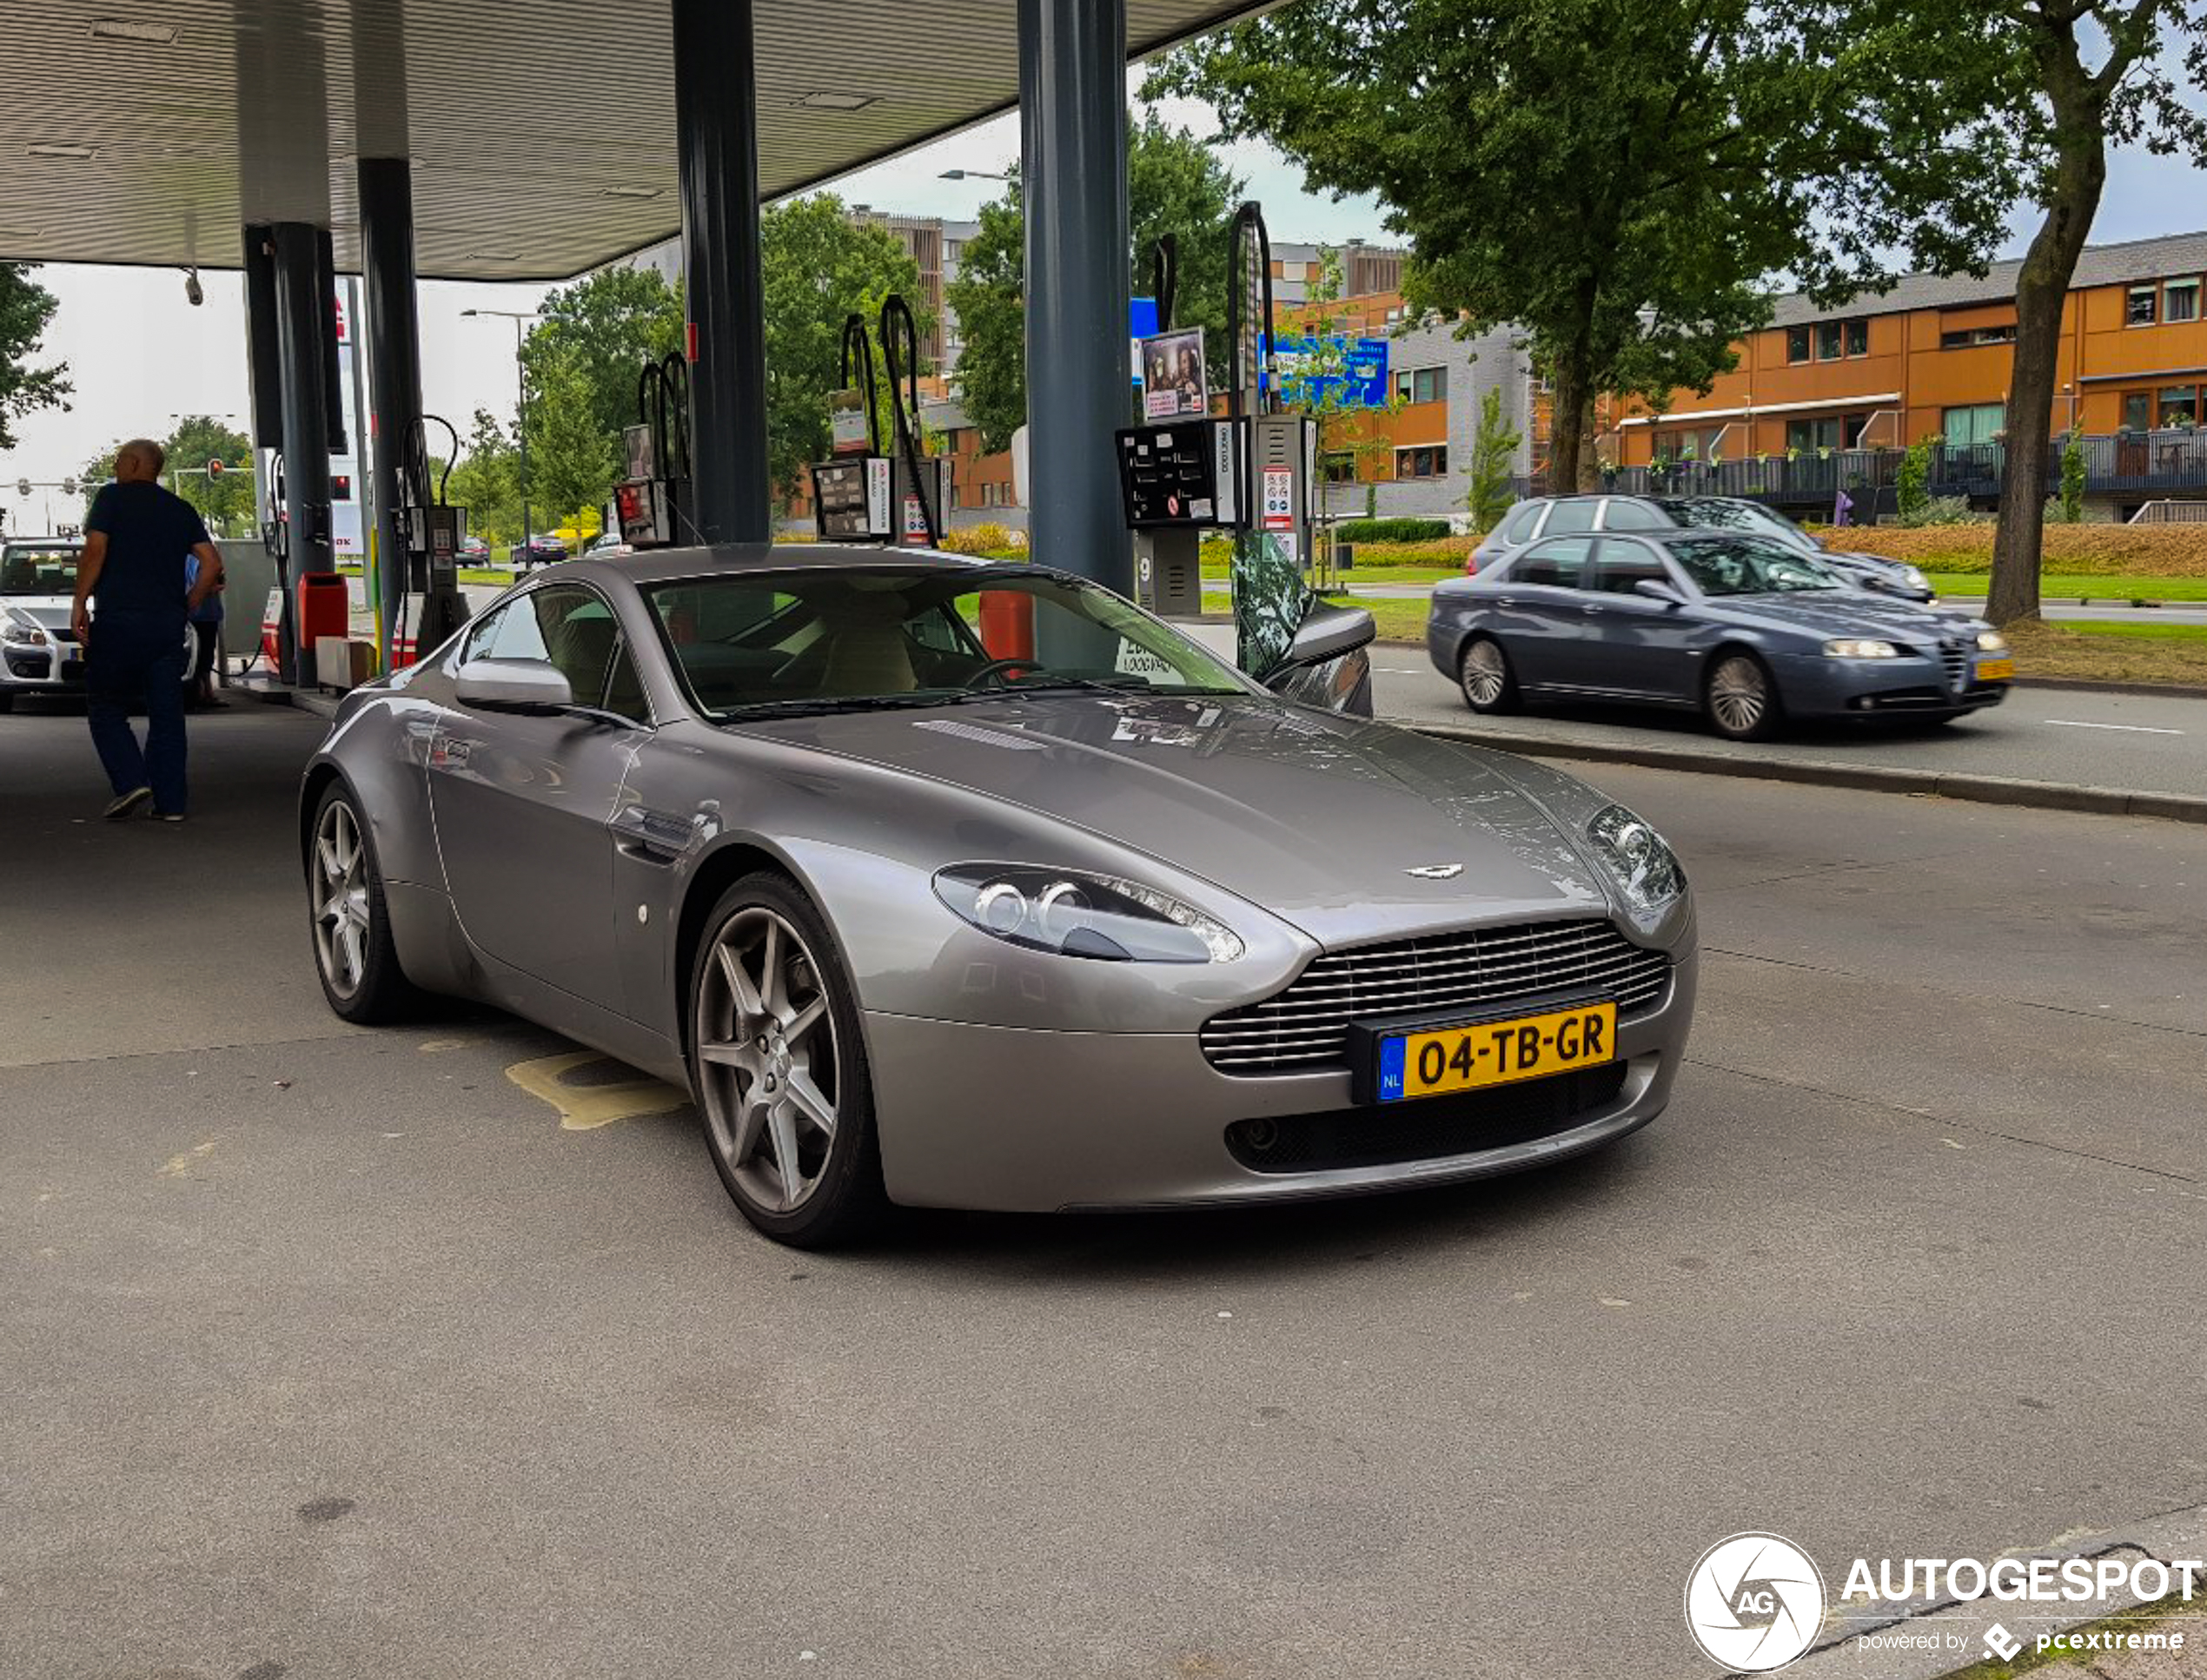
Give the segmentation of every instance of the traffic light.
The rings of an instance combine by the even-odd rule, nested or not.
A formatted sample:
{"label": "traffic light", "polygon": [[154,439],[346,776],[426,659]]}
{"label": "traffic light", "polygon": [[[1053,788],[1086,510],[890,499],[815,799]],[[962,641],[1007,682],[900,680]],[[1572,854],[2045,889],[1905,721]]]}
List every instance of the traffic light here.
{"label": "traffic light", "polygon": [[77,481],[72,477],[63,479],[60,486],[63,491],[65,495],[74,495],[77,490]]}
{"label": "traffic light", "polygon": [[19,495],[27,499],[32,493],[32,483],[26,478],[18,479],[17,486]]}
{"label": "traffic light", "polygon": [[207,476],[210,480],[220,477],[226,469],[225,463],[219,458],[211,458],[207,461],[206,469]]}

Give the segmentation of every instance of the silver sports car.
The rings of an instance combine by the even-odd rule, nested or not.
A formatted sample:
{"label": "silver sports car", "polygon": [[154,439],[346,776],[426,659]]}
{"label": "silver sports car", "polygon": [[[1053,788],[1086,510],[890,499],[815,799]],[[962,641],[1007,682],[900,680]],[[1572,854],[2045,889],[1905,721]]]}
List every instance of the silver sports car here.
{"label": "silver sports car", "polygon": [[[847,1238],[887,1202],[1015,1210],[1247,1202],[1453,1182],[1561,1160],[1616,1141],[1661,1111],[1683,1051],[1695,991],[1694,916],[1679,863],[1647,823],[1578,781],[1515,758],[1281,699],[1110,592],[1044,567],[809,545],[681,552],[558,566],[515,587],[426,662],[349,694],[305,777],[300,826],[316,962],[331,1007],[351,1021],[393,1019],[438,992],[499,1005],[692,1089],[712,1161],[742,1212],[772,1237],[809,1246]],[[1321,666],[1369,635],[1367,618],[1319,616],[1299,634],[1290,663]]]}

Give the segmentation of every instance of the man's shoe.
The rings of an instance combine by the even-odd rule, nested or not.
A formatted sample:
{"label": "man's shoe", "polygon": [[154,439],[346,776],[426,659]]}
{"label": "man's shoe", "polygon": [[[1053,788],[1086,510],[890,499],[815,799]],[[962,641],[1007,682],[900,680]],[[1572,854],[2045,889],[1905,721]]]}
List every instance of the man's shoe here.
{"label": "man's shoe", "polygon": [[141,786],[115,798],[104,810],[103,816],[107,820],[122,820],[133,816],[152,798],[150,787]]}
{"label": "man's shoe", "polygon": [[172,823],[179,823],[185,820],[185,814],[181,812],[169,812],[155,811],[153,815],[153,819],[159,822]]}

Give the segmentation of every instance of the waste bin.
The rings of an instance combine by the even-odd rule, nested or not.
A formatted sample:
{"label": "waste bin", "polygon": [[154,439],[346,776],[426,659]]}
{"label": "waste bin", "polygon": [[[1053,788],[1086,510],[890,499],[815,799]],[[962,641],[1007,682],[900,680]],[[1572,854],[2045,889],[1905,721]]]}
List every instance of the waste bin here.
{"label": "waste bin", "polygon": [[335,572],[302,573],[297,580],[295,639],[302,677],[310,681],[315,670],[316,645],[324,638],[345,639],[349,635],[350,621],[349,595],[345,577]]}

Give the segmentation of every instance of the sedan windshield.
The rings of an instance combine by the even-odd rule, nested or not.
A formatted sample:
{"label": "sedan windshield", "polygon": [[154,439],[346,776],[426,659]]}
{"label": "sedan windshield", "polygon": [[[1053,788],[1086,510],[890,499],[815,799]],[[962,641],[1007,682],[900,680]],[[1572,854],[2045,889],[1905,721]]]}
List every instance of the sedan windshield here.
{"label": "sedan windshield", "polygon": [[1728,529],[1749,532],[1775,539],[1795,550],[1809,552],[1821,552],[1818,541],[1783,515],[1756,503],[1719,497],[1670,497],[1655,499],[1656,506],[1677,525],[1690,529]]}
{"label": "sedan windshield", "polygon": [[1152,695],[1240,694],[1248,691],[1232,671],[1215,657],[1104,589],[1013,566],[959,570],[885,566],[807,567],[776,572],[737,572],[645,587],[676,665],[699,709],[716,718],[944,704],[971,698],[1062,690],[1093,690]]}
{"label": "sedan windshield", "polygon": [[73,545],[41,546],[10,544],[0,552],[0,596],[39,596],[70,595],[75,589],[82,548]]}
{"label": "sedan windshield", "polygon": [[1762,536],[1711,535],[1669,543],[1667,551],[1704,594],[1713,597],[1837,589],[1845,587],[1840,579],[1820,561]]}

